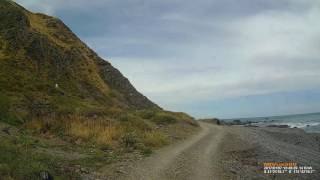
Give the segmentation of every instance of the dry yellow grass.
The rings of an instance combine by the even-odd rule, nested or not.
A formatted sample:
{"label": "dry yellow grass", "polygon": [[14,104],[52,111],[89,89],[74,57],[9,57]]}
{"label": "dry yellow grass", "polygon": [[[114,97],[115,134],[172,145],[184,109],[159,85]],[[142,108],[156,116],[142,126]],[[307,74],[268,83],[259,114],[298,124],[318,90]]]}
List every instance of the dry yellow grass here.
{"label": "dry yellow grass", "polygon": [[79,138],[85,141],[92,141],[97,144],[104,145],[111,145],[117,143],[119,139],[124,133],[125,128],[117,123],[113,122],[112,120],[106,119],[89,119],[74,115],[70,117],[66,118],[52,119],[54,118],[48,119],[37,119],[29,121],[25,125],[26,128],[40,133],[56,131],[62,129],[65,135],[70,136],[74,138]]}
{"label": "dry yellow grass", "polygon": [[87,140],[92,140],[98,144],[112,144],[113,142],[118,140],[123,132],[121,126],[114,124],[111,120],[101,119],[87,119],[73,118],[67,122],[66,127],[66,131],[67,135],[80,138]]}
{"label": "dry yellow grass", "polygon": [[128,115],[128,120],[124,121],[118,121],[105,118],[87,118],[76,115],[68,116],[69,117],[35,120],[33,120],[26,123],[26,127],[35,131],[42,133],[53,133],[58,134],[62,132],[64,136],[65,135],[71,137],[75,140],[80,139],[84,142],[92,142],[98,145],[106,145],[110,147],[118,147],[119,145],[123,145],[130,144],[130,146],[134,147],[138,144],[142,144],[146,147],[157,148],[161,147],[170,143],[170,139],[165,133],[158,129],[153,128],[153,126],[149,125],[145,120],[139,119],[135,119]]}
{"label": "dry yellow grass", "polygon": [[7,56],[4,54],[4,50],[8,49],[7,48],[7,42],[5,41],[0,37],[0,59],[4,58]]}
{"label": "dry yellow grass", "polygon": [[30,121],[25,124],[25,126],[28,130],[29,129],[36,131],[36,132],[40,132],[41,130],[44,126],[44,125],[43,121],[37,120],[32,120]]}

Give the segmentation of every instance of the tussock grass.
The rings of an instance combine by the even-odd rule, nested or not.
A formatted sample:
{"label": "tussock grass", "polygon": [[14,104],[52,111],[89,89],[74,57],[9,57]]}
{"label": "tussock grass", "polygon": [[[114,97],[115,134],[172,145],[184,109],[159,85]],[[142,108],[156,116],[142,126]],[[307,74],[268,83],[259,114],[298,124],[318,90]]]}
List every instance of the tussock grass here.
{"label": "tussock grass", "polygon": [[122,126],[107,119],[89,119],[84,117],[76,116],[70,116],[72,117],[67,117],[52,119],[54,118],[46,119],[35,119],[30,121],[25,124],[26,128],[38,133],[50,133],[72,137],[74,139],[80,139],[84,141],[88,141],[93,142],[100,145],[111,145],[118,141],[123,133],[124,129]]}
{"label": "tussock grass", "polygon": [[47,133],[70,137],[75,141],[80,140],[84,143],[90,142],[101,146],[114,148],[121,147],[133,149],[158,148],[163,146],[169,143],[169,139],[165,133],[155,127],[158,126],[152,122],[138,117],[132,114],[122,114],[118,120],[103,118],[88,118],[77,115],[67,116],[69,117],[49,118],[35,119],[26,123],[25,127],[30,130],[34,131],[36,133]]}
{"label": "tussock grass", "polygon": [[89,119],[73,118],[67,122],[65,126],[65,130],[67,135],[74,137],[77,137],[86,140],[90,140],[98,144],[103,145],[111,145],[120,138],[124,131],[122,127],[114,123],[110,120],[102,119]]}

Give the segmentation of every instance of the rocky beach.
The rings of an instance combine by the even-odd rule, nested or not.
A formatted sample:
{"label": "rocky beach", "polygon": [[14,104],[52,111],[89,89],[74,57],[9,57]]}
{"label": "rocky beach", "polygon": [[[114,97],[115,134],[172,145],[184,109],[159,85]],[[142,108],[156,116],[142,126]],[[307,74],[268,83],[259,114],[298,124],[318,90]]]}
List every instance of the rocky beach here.
{"label": "rocky beach", "polygon": [[[222,153],[221,166],[224,172],[232,172],[222,175],[223,179],[305,179],[316,179],[320,177],[320,133],[307,133],[301,129],[297,128],[262,127],[253,127],[225,126],[224,129],[226,134],[221,142],[219,153]],[[311,174],[300,173],[298,174],[290,174],[286,173],[280,174],[265,174],[263,170],[263,164],[268,162],[292,162],[297,163],[298,166],[311,167],[315,171]]]}

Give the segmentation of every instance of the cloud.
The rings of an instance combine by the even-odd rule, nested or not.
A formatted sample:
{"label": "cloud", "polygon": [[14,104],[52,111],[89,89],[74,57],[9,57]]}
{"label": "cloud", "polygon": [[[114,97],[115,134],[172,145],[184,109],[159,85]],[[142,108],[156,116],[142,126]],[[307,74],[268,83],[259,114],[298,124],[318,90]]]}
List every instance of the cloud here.
{"label": "cloud", "polygon": [[[175,45],[176,54],[172,54],[171,58],[155,60],[151,58],[146,60],[130,58],[125,59],[114,57],[112,61],[126,72],[129,77],[133,77],[134,83],[143,92],[165,106],[172,104],[183,104],[196,101],[225,99],[263,94],[319,88],[320,84],[320,74],[318,70],[320,66],[319,56],[320,54],[318,41],[320,37],[320,24],[317,20],[320,16],[318,8],[310,7],[308,11],[272,10],[264,10],[250,16],[238,17],[226,22],[211,23],[207,21],[203,23],[179,14],[170,14],[162,18],[172,21],[180,21],[196,25],[211,27],[212,32],[205,31],[194,39],[190,38],[188,44]],[[149,62],[134,70],[126,70],[126,68],[139,67],[140,61]],[[189,32],[195,33],[191,29]]]}
{"label": "cloud", "polygon": [[[201,0],[196,2],[189,0],[126,0],[122,1],[114,0],[93,0],[89,2],[84,0],[44,0],[40,1],[32,0],[26,1],[18,0],[16,1],[33,10],[47,13],[60,17],[87,43],[102,56],[109,60],[127,76],[140,91],[162,106],[179,110],[195,102],[198,106],[201,102],[228,101],[234,99],[251,96],[267,96],[275,93],[305,91],[311,89],[320,89],[320,59],[320,20],[320,1],[316,0],[244,0],[240,2],[236,0]],[[206,104],[207,110],[202,114],[212,114],[209,109],[211,104]],[[261,112],[257,109],[252,109],[252,113]],[[306,107],[300,110],[305,111]]]}
{"label": "cloud", "polygon": [[73,9],[82,10],[104,6],[110,2],[107,0],[101,0],[91,1],[89,2],[85,0],[53,0],[55,1],[49,0],[40,0],[42,1],[36,0],[13,0],[16,2],[33,11],[45,13],[51,15],[55,15],[57,11],[61,10],[62,9]]}

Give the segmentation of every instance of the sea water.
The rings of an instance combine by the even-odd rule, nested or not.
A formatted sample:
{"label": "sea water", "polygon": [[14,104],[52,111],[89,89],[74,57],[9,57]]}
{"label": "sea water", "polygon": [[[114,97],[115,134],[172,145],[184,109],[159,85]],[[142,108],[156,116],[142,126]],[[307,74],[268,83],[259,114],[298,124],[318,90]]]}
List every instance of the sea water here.
{"label": "sea water", "polygon": [[[311,133],[320,133],[320,113],[311,113],[307,114],[288,115],[280,116],[261,117],[253,118],[243,118],[237,119],[243,122],[250,121],[255,123],[252,123],[259,126],[278,125],[287,125],[292,128],[295,128],[293,127],[304,129],[306,132]],[[226,121],[231,121],[236,119],[229,119]]]}

